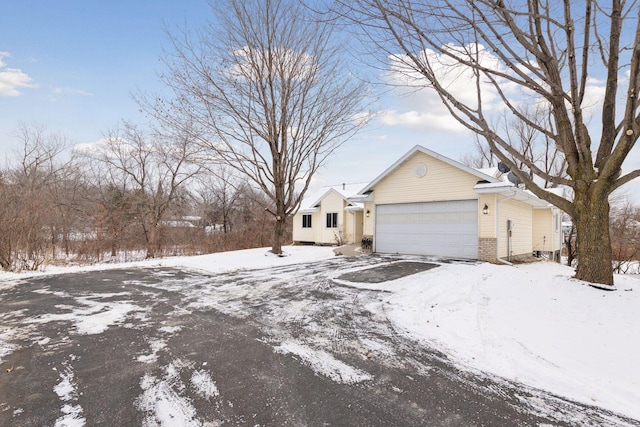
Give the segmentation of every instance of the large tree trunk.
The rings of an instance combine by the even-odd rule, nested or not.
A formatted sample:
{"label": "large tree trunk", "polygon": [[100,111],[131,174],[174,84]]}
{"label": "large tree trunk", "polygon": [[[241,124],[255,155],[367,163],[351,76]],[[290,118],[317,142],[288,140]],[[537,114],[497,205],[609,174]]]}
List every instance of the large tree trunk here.
{"label": "large tree trunk", "polygon": [[8,245],[1,243],[0,244],[0,266],[2,270],[9,271],[11,270],[12,264],[11,249]]}
{"label": "large tree trunk", "polygon": [[576,215],[575,221],[577,237],[577,252],[578,264],[576,270],[576,278],[582,280],[598,284],[613,286],[613,277],[612,254],[609,225],[609,205],[608,196],[597,197],[592,193],[582,194],[576,193],[575,199]]}
{"label": "large tree trunk", "polygon": [[280,255],[282,252],[282,242],[284,235],[286,224],[284,215],[277,215],[274,228],[272,247],[272,253]]}
{"label": "large tree trunk", "polygon": [[151,224],[146,235],[147,241],[147,252],[146,257],[147,259],[151,258],[155,258],[158,247],[157,241],[158,239],[158,224]]}
{"label": "large tree trunk", "polygon": [[117,238],[114,236],[112,236],[111,239],[111,257],[114,258],[117,256]]}

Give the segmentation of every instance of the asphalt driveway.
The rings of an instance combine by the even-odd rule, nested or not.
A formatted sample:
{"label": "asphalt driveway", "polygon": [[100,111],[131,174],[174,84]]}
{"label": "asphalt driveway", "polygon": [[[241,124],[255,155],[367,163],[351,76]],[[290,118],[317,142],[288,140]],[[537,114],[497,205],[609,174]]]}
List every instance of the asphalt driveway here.
{"label": "asphalt driveway", "polygon": [[[335,284],[331,279],[344,270],[343,280],[354,279],[352,269],[368,267],[371,280],[388,273],[374,268],[391,257],[338,258],[311,264],[214,275],[175,269],[128,269],[58,275],[19,281],[0,291],[0,336],[7,345],[0,350],[0,426],[142,425],[203,426],[234,425],[263,426],[426,426],[639,425],[630,420],[602,410],[578,404],[505,380],[459,370],[446,356],[423,344],[415,343],[394,329],[384,314],[384,293]],[[401,274],[428,267],[410,259]]]}

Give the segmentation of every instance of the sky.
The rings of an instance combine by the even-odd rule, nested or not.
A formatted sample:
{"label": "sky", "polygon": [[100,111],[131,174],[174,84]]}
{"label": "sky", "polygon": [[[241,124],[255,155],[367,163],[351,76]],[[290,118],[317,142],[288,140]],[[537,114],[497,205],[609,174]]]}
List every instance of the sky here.
{"label": "sky", "polygon": [[[193,30],[202,26],[212,17],[206,0],[112,0],[108,1],[90,0],[0,0],[4,3],[0,17],[0,160],[11,157],[20,144],[15,135],[19,123],[42,125],[50,132],[59,132],[65,135],[71,144],[87,144],[97,142],[124,119],[141,124],[146,120],[131,96],[136,93],[158,93],[165,88],[158,77],[164,68],[159,59],[168,44],[166,29],[173,30],[183,26]],[[404,96],[387,92],[378,101],[376,108],[387,113],[373,120],[365,130],[339,148],[314,178],[310,190],[329,185],[371,181],[415,145],[419,144],[455,160],[461,160],[466,153],[474,152],[474,137],[455,123],[442,108],[438,99],[423,93]],[[640,165],[640,154],[632,154],[632,162]],[[630,191],[640,202],[640,191]],[[640,187],[635,181],[631,187]]]}
{"label": "sky", "polygon": [[[139,91],[154,93],[164,89],[158,77],[162,71],[161,56],[168,43],[165,30],[185,25],[190,28],[201,26],[210,18],[209,7],[205,0],[139,0],[131,1],[63,0],[54,2],[42,0],[21,0],[6,4],[0,17],[0,158],[11,155],[21,145],[15,135],[19,123],[44,125],[49,132],[62,132],[73,145],[97,142],[124,119],[142,123],[145,119],[131,95]],[[442,120],[434,120],[435,128],[421,124],[420,111],[414,112],[413,105],[420,100],[387,96],[384,109],[395,109],[401,115],[388,117],[393,126],[376,119],[360,134],[343,145],[320,171],[311,187],[370,181],[418,143],[456,159],[461,158],[461,151],[472,147],[472,137],[464,132],[464,139],[456,132],[450,133]],[[461,143],[451,147],[452,135]]]}
{"label": "sky", "polygon": [[18,122],[43,124],[50,132],[62,132],[74,143],[96,142],[110,129],[115,128],[120,120],[143,120],[131,95],[139,89],[153,91],[159,83],[157,77],[160,70],[158,59],[165,41],[163,25],[177,25],[186,22],[199,23],[208,8],[205,2],[198,0],[175,1],[167,0],[105,1],[91,0],[87,1],[69,0],[54,1],[23,0],[6,2],[0,17],[0,97],[0,143],[3,149],[16,145],[13,135]]}

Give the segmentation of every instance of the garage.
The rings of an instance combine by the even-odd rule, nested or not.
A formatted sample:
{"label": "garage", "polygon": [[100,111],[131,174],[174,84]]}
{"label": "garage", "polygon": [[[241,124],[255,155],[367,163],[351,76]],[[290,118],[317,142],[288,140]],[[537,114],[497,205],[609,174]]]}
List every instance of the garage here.
{"label": "garage", "polygon": [[463,200],[389,204],[376,205],[375,224],[375,240],[376,252],[427,255],[472,259],[478,259],[478,203],[477,199]]}

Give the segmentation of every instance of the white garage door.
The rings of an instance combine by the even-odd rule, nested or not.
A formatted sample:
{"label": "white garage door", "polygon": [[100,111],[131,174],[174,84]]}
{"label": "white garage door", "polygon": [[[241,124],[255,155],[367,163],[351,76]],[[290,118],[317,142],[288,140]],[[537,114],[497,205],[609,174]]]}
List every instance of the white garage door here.
{"label": "white garage door", "polygon": [[414,254],[473,259],[477,259],[478,253],[478,200],[453,201],[376,205],[376,214],[375,243],[377,252],[388,253]]}

